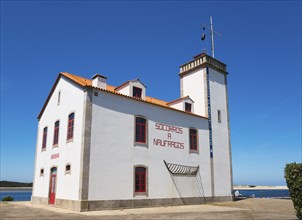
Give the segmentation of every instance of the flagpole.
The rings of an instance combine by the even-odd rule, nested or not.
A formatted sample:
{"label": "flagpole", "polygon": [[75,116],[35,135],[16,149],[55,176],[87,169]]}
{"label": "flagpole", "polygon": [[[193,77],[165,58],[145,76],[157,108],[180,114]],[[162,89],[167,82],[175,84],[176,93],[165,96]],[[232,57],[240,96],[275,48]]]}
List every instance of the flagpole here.
{"label": "flagpole", "polygon": [[212,56],[214,59],[214,38],[213,27],[212,16],[210,16],[210,24],[211,36],[211,40],[212,52]]}
{"label": "flagpole", "polygon": [[[214,31],[213,24],[213,20],[211,15],[210,18],[210,27],[203,23],[202,26],[203,24],[203,32],[205,29],[206,28],[210,30],[211,40],[211,50],[212,56],[214,59],[215,54],[214,41],[214,34],[219,35],[217,36],[221,37],[221,34],[217,33],[219,32]],[[204,41],[206,37],[205,33],[203,33],[201,37],[201,40]]]}

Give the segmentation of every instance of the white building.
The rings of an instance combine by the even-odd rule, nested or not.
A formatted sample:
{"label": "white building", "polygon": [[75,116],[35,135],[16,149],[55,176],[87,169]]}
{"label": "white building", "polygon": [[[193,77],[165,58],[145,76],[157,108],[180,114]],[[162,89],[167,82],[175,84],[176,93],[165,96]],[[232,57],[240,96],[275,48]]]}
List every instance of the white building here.
{"label": "white building", "polygon": [[54,206],[80,211],[105,209],[204,203],[208,201],[224,201],[232,199],[232,173],[228,106],[226,65],[205,54],[201,54],[180,67],[180,99],[168,102],[147,96],[146,86],[138,79],[129,81],[117,87],[108,85],[106,76],[95,75],[92,80],[66,73],[60,73],[39,115],[33,193],[31,202],[43,204],[54,204]]}

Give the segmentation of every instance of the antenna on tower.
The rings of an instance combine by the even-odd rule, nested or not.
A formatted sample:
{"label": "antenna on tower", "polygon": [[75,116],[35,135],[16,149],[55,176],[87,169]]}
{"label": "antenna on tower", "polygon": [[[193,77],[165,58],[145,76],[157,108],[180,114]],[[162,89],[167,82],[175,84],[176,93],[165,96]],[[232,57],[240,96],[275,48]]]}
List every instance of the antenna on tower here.
{"label": "antenna on tower", "polygon": [[219,33],[215,31],[214,32],[213,25],[213,20],[211,15],[210,18],[210,27],[203,23],[202,26],[203,24],[203,33],[201,37],[201,39],[203,42],[206,38],[205,32],[205,28],[208,28],[210,30],[211,40],[211,49],[213,59],[215,57],[214,38],[214,34],[219,35],[217,36],[221,37],[223,36]]}

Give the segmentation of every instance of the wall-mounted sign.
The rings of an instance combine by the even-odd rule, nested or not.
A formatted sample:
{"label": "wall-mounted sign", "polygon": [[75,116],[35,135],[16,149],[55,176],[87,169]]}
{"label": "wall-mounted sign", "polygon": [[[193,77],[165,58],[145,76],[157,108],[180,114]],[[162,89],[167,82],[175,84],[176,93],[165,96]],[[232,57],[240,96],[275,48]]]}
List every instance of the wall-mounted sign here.
{"label": "wall-mounted sign", "polygon": [[157,130],[165,133],[166,138],[154,138],[153,141],[153,145],[165,147],[171,147],[180,149],[184,149],[184,143],[180,141],[177,141],[175,136],[177,136],[179,140],[179,138],[180,134],[182,137],[183,133],[183,128],[160,123],[155,123],[155,129]]}
{"label": "wall-mounted sign", "polygon": [[59,153],[55,153],[57,154],[52,154],[51,157],[51,159],[54,159],[59,158]]}

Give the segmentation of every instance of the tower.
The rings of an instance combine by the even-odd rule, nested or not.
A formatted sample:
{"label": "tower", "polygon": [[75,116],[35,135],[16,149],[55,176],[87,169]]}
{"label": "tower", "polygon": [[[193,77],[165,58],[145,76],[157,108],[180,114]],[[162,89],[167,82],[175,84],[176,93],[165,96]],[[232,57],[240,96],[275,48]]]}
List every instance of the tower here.
{"label": "tower", "polygon": [[232,195],[232,174],[231,151],[230,138],[229,117],[228,102],[227,79],[227,73],[225,64],[203,53],[194,57],[192,61],[186,63],[180,66],[180,92],[181,97],[189,96],[194,102],[195,114],[203,116],[208,118],[209,141],[211,170],[211,187],[212,197],[218,198],[221,196]]}

